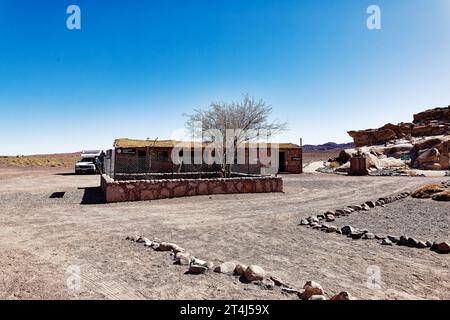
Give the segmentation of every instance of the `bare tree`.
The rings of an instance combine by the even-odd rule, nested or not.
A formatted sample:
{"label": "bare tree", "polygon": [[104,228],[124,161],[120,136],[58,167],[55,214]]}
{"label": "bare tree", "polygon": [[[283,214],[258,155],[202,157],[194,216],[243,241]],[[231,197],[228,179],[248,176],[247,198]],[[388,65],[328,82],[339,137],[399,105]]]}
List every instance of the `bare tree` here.
{"label": "bare tree", "polygon": [[[245,93],[242,101],[234,101],[230,103],[222,102],[212,102],[208,110],[198,109],[194,110],[194,114],[184,114],[187,116],[186,127],[193,135],[197,136],[201,135],[202,140],[207,140],[212,141],[216,137],[208,136],[210,131],[220,132],[222,146],[227,146],[229,142],[227,144],[227,130],[234,130],[233,142],[233,147],[234,151],[233,160],[235,160],[237,147],[243,143],[255,140],[261,131],[271,135],[275,135],[287,129],[287,123],[275,121],[268,121],[273,108],[261,99],[257,100]],[[222,168],[222,172],[225,177],[229,176],[231,172],[231,166],[226,159],[227,153],[223,147]],[[199,133],[199,126],[202,126]]]}

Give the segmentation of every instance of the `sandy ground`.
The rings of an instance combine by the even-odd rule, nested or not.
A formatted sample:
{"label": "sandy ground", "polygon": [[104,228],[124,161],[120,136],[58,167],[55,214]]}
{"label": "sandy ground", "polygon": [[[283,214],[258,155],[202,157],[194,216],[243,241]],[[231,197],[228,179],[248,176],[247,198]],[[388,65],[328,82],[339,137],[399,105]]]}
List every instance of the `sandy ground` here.
{"label": "sandy ground", "polygon": [[[268,291],[251,284],[243,284],[235,277],[212,273],[197,276],[184,274],[188,268],[174,265],[168,254],[147,249],[141,245],[125,240],[126,236],[136,233],[178,243],[197,257],[217,263],[234,259],[248,264],[257,264],[299,288],[308,280],[318,281],[328,293],[335,293],[344,290],[359,299],[450,299],[450,256],[404,247],[385,247],[374,241],[355,241],[336,234],[327,234],[297,225],[301,218],[345,205],[355,204],[415,188],[427,182],[441,182],[443,178],[397,177],[349,177],[320,174],[293,175],[284,177],[285,192],[272,194],[222,195],[160,200],[159,201],[111,204],[99,204],[99,176],[77,176],[50,170],[0,169],[0,298],[13,299],[290,299],[297,298],[276,290]],[[439,223],[428,223],[425,228],[427,235],[445,236],[445,215],[439,213]],[[381,289],[368,288],[368,266],[378,267],[380,271]],[[422,219],[402,219],[402,231],[412,234],[418,230],[416,223]],[[397,218],[405,214],[399,200],[397,207],[387,208],[385,214]],[[410,204],[407,217],[421,215],[420,210],[413,211]],[[382,232],[384,225],[375,221],[374,226]],[[432,209],[426,216],[432,220]],[[72,275],[79,272],[80,278]]]}

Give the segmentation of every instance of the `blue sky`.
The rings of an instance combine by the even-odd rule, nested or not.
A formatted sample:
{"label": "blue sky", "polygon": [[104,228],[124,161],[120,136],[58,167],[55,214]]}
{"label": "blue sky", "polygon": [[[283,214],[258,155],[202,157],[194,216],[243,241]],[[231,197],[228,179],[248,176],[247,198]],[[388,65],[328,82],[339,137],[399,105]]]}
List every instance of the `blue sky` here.
{"label": "blue sky", "polygon": [[[92,148],[109,148],[116,137],[171,139],[172,132],[183,127],[185,119],[181,114],[191,112],[195,108],[205,108],[213,101],[239,100],[244,92],[265,100],[274,107],[273,118],[289,122],[290,130],[283,135],[282,140],[296,142],[303,136],[303,143],[346,142],[351,140],[345,131],[380,126],[387,122],[411,121],[413,113],[431,107],[450,105],[450,1],[446,0],[342,0],[250,0],[130,1],[126,2],[77,0],[63,1],[1,0],[0,6],[0,135],[4,140],[0,154],[29,154],[74,151]],[[382,30],[368,30],[366,26],[367,8],[371,3],[381,7]],[[71,3],[81,7],[81,30],[67,30],[66,25],[66,9]]]}

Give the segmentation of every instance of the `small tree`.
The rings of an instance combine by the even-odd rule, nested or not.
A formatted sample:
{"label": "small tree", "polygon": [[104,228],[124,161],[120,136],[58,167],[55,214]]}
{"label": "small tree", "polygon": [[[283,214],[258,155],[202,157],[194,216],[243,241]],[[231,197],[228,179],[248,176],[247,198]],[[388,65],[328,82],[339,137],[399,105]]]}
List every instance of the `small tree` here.
{"label": "small tree", "polygon": [[[210,132],[215,130],[221,134],[222,140],[222,147],[227,145],[227,130],[234,130],[233,143],[234,150],[233,161],[236,159],[237,147],[243,143],[251,141],[256,139],[261,131],[275,135],[287,129],[287,124],[282,122],[274,121],[270,122],[269,117],[273,108],[261,99],[257,100],[245,93],[242,101],[228,103],[224,102],[218,103],[211,103],[210,108],[206,110],[196,109],[193,114],[187,115],[186,127],[195,135],[201,135],[202,139],[214,140],[212,136],[208,136]],[[222,173],[225,177],[229,177],[231,172],[231,164],[227,163],[227,155],[226,148],[224,147],[222,159]],[[201,133],[197,132],[199,125],[201,126]]]}

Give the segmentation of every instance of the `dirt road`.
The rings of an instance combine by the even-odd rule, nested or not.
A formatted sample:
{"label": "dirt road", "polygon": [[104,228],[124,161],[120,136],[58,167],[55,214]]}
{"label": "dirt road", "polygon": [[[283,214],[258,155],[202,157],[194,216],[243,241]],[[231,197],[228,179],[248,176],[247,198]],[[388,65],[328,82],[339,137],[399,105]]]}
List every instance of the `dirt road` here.
{"label": "dirt road", "polygon": [[[241,283],[238,278],[212,273],[197,276],[184,274],[187,268],[174,265],[168,254],[147,249],[138,244],[125,240],[126,236],[136,233],[177,243],[199,258],[218,262],[234,260],[249,264],[257,264],[298,287],[308,280],[318,281],[327,292],[334,293],[345,290],[358,299],[450,299],[449,255],[439,255],[430,251],[399,247],[385,247],[374,241],[356,241],[334,234],[328,234],[297,226],[301,218],[345,205],[355,204],[408,190],[430,181],[442,182],[442,178],[392,177],[347,177],[318,174],[284,176],[285,193],[205,196],[144,202],[109,204],[100,204],[99,176],[78,176],[47,170],[1,169],[0,173],[0,298],[15,299],[247,299],[293,299],[297,297],[274,291],[263,290],[254,285]],[[367,286],[369,265],[380,269],[381,289],[372,289]],[[442,212],[439,223],[426,225],[428,232],[442,236]],[[402,225],[403,230],[417,230],[416,219],[410,219]],[[403,215],[408,206],[397,205],[388,215]]]}

